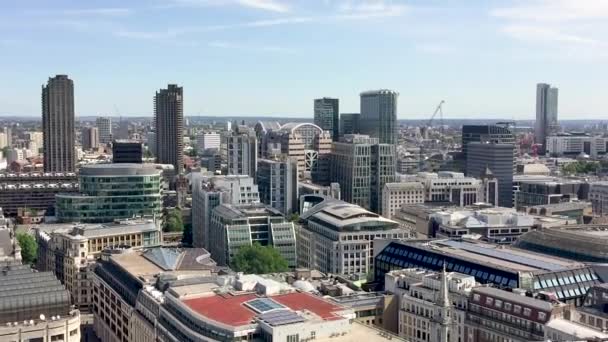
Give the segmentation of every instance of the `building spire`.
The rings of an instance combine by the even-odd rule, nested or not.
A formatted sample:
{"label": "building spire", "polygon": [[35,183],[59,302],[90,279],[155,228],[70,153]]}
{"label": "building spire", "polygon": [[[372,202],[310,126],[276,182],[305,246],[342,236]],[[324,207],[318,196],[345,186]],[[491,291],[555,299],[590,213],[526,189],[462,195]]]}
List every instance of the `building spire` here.
{"label": "building spire", "polygon": [[440,323],[440,333],[441,335],[438,341],[443,342],[449,342],[449,328],[451,324],[451,320],[450,313],[451,302],[449,298],[448,275],[446,271],[446,264],[444,260],[440,279],[441,283],[438,303],[440,316],[439,325]]}

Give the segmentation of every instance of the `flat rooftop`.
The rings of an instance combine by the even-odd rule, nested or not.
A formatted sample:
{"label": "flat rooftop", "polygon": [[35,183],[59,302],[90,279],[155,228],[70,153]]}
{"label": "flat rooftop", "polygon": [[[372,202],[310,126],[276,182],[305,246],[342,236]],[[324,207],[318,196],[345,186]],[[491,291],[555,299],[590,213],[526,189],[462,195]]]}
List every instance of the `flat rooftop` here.
{"label": "flat rooftop", "polygon": [[543,254],[531,252],[522,249],[486,243],[450,240],[438,240],[424,243],[406,243],[423,249],[448,255],[481,264],[486,264],[513,271],[540,273],[571,269],[582,268],[586,266],[582,263]]}
{"label": "flat rooftop", "polygon": [[246,325],[253,323],[258,315],[261,315],[248,306],[247,302],[257,299],[268,298],[282,306],[281,309],[289,309],[293,311],[306,311],[313,314],[323,320],[331,320],[343,318],[337,313],[346,309],[341,306],[331,303],[313,295],[306,293],[296,292],[268,297],[261,297],[253,293],[241,294],[215,294],[193,298],[184,299],[183,303],[196,313],[209,319],[227,325],[235,327]]}

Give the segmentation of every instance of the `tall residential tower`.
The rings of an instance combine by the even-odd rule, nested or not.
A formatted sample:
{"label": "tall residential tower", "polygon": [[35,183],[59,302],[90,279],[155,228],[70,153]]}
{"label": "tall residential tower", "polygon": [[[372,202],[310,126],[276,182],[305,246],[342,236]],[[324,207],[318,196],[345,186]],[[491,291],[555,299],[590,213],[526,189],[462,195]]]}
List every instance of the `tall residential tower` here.
{"label": "tall residential tower", "polygon": [[75,134],[74,119],[75,115],[74,106],[74,88],[73,81],[66,75],[58,75],[49,79],[47,85],[42,87],[42,112],[44,167],[44,172],[71,172],[75,171],[76,158],[75,153]]}
{"label": "tall residential tower", "polygon": [[536,105],[536,112],[535,135],[536,143],[542,144],[543,148],[542,147],[543,154],[546,147],[546,137],[557,132],[559,128],[558,123],[558,88],[552,87],[548,84],[541,83],[537,84]]}
{"label": "tall residential tower", "polygon": [[161,89],[157,91],[154,100],[156,147],[157,162],[163,164],[173,164],[177,174],[182,173],[183,165],[183,88],[179,87],[175,84],[169,84],[167,89]]}

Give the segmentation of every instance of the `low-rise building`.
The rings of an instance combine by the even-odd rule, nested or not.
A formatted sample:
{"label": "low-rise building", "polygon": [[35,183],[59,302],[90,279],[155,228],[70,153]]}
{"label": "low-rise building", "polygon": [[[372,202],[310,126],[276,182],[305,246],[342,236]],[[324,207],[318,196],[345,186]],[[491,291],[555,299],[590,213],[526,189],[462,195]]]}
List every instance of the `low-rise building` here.
{"label": "low-rise building", "polygon": [[73,193],[78,192],[78,179],[76,173],[42,173],[33,172],[29,173],[4,173],[0,174],[0,206],[3,210],[5,215],[13,217],[17,215],[19,210],[25,208],[36,211],[46,211],[47,215],[54,216],[55,198],[56,194],[63,193]]}
{"label": "low-rise building", "polygon": [[[385,274],[385,288],[387,292],[395,294],[399,301],[398,324],[398,335],[411,342],[437,341],[446,341],[451,342],[464,341],[464,329],[465,315],[471,290],[477,285],[474,277],[456,272],[439,272],[410,268],[411,269],[395,270]],[[448,332],[447,337],[441,338],[444,331]],[[443,317],[443,311],[448,313],[447,317]]]}
{"label": "low-rise building", "polygon": [[44,224],[36,226],[35,230],[38,244],[37,269],[41,271],[52,271],[70,293],[73,303],[81,310],[88,311],[92,300],[91,282],[87,274],[89,266],[97,260],[104,249],[113,246],[130,246],[136,249],[148,248],[161,245],[162,239],[162,230],[158,221],[148,220],[125,220],[114,223],[104,224]]}
{"label": "low-rise building", "polygon": [[588,288],[600,282],[597,272],[590,266],[578,261],[537,253],[511,246],[461,239],[452,239],[448,240],[407,241],[385,240],[374,240],[375,260],[374,269],[376,282],[383,286],[385,274],[395,269],[418,268],[439,271],[445,263],[446,270],[474,276],[477,282],[510,289],[521,288],[533,292],[545,291],[554,293],[559,301],[581,305]]}
{"label": "low-rise building", "polygon": [[567,318],[571,309],[571,305],[564,304],[549,295],[543,295],[536,298],[526,296],[525,294],[488,287],[477,287],[472,290],[472,295],[467,309],[464,333],[466,342],[478,342],[501,341],[506,340],[516,342],[545,341],[545,326],[555,319]]}
{"label": "low-rise building", "polygon": [[293,222],[288,222],[281,212],[268,206],[258,203],[241,205],[221,204],[212,210],[209,233],[209,251],[218,264],[224,266],[230,265],[232,259],[240,248],[257,243],[263,246],[273,246],[288,263],[289,267],[296,268],[296,234]]}
{"label": "low-rise building", "polygon": [[589,199],[592,205],[592,211],[594,215],[599,216],[604,216],[608,215],[608,182],[595,182],[591,184],[589,195]]}
{"label": "low-rise building", "polygon": [[200,173],[192,173],[192,209],[193,245],[196,247],[211,248],[209,244],[209,234],[211,214],[213,209],[221,204],[231,204],[235,205],[259,203],[260,201],[258,187],[254,182],[253,178],[246,175],[235,175],[207,177]]}
{"label": "low-rise building", "polygon": [[397,222],[385,218],[356,205],[332,199],[328,199],[314,206],[300,216],[303,224],[298,230],[298,266],[315,269],[327,273],[364,276],[372,269],[373,257],[373,248],[372,241],[377,238],[407,239],[411,236],[410,231],[402,228]]}
{"label": "low-rise building", "polygon": [[572,157],[578,156],[579,154],[583,153],[595,158],[606,153],[608,148],[608,138],[600,136],[592,136],[582,133],[566,133],[564,134],[554,135],[546,137],[546,154],[555,157],[569,156]]}
{"label": "low-rise building", "polygon": [[427,202],[446,202],[455,204],[459,206],[464,206],[471,205],[481,200],[478,197],[483,186],[482,181],[476,178],[470,177],[466,177],[463,173],[444,171],[438,173],[420,172],[412,179],[419,182],[424,185],[424,200]]}
{"label": "low-rise building", "polygon": [[459,208],[437,212],[431,215],[431,218],[437,226],[437,230],[435,236],[441,238],[457,238],[466,235],[478,235],[485,241],[501,244],[509,244],[515,241],[520,235],[532,230],[535,224],[534,217],[525,213],[517,212],[513,208],[496,207],[473,210],[475,209],[468,210]]}
{"label": "low-rise building", "polygon": [[81,338],[80,327],[81,322],[79,310],[72,308],[69,293],[51,272],[36,272],[27,265],[3,265],[0,275],[0,341],[26,341],[30,342],[39,341],[43,342],[50,341],[79,342]]}
{"label": "low-rise building", "polygon": [[522,180],[518,182],[515,194],[515,204],[517,209],[520,210],[525,207],[558,203],[563,202],[569,202],[575,200],[586,200],[589,198],[590,186],[588,182],[584,180],[575,179],[557,178],[551,180],[543,179],[542,176],[538,179]]}
{"label": "low-rise building", "polygon": [[122,163],[117,164],[102,164],[81,166],[79,175],[80,193],[68,194],[61,193],[56,195],[56,216],[59,222],[83,222],[90,223],[111,222],[116,219],[121,219],[146,216],[151,217],[161,215],[161,197],[162,193],[161,174],[161,167],[154,164],[145,164]]}
{"label": "low-rise building", "polygon": [[383,198],[382,203],[382,216],[383,216],[391,220],[396,211],[400,209],[402,205],[407,204],[405,205],[423,203],[425,197],[423,184],[416,182],[402,182],[400,183],[389,183],[385,184],[382,193]]}
{"label": "low-rise building", "polygon": [[144,252],[126,250],[106,252],[93,271],[95,298],[94,311],[96,332],[103,340],[147,342],[160,341],[174,342],[191,341],[300,341],[307,340],[343,342],[357,340],[401,340],[397,336],[354,322],[355,315],[353,310],[336,303],[296,289],[285,283],[256,275],[219,275],[208,254],[197,256],[202,249],[186,250],[175,250],[162,248]]}

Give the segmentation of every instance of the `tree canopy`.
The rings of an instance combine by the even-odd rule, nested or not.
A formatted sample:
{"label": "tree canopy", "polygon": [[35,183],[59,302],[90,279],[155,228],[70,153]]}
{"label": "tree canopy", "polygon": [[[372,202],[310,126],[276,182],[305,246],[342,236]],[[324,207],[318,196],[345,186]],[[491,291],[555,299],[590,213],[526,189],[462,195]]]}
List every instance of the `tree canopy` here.
{"label": "tree canopy", "polygon": [[166,214],[163,227],[163,231],[168,232],[180,232],[184,230],[184,226],[182,218],[181,209],[175,208],[170,211]]}
{"label": "tree canopy", "polygon": [[600,165],[598,162],[590,161],[575,161],[577,162],[568,163],[562,167],[562,172],[566,174],[591,174],[595,173],[600,170]]}
{"label": "tree canopy", "polygon": [[184,227],[182,239],[181,243],[187,246],[192,246],[193,242],[192,228],[192,224],[185,224]]}
{"label": "tree canopy", "polygon": [[18,242],[21,249],[22,260],[24,264],[30,264],[34,262],[37,258],[37,253],[38,247],[37,243],[35,239],[32,235],[25,233],[18,233],[16,236]]}
{"label": "tree canopy", "polygon": [[280,254],[278,250],[271,246],[263,246],[258,243],[255,243],[250,246],[241,247],[233,258],[230,266],[236,271],[248,274],[263,274],[287,271],[289,267],[287,261]]}

